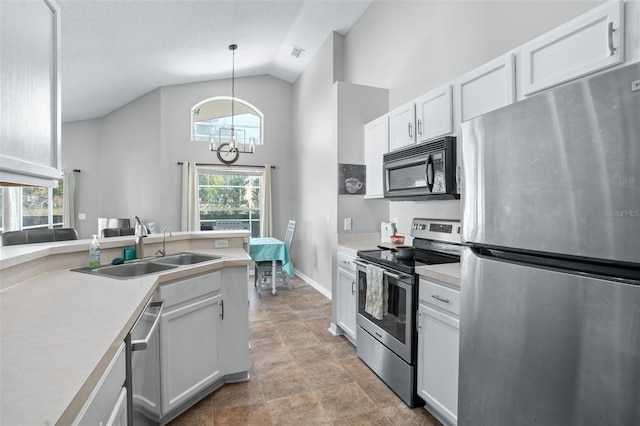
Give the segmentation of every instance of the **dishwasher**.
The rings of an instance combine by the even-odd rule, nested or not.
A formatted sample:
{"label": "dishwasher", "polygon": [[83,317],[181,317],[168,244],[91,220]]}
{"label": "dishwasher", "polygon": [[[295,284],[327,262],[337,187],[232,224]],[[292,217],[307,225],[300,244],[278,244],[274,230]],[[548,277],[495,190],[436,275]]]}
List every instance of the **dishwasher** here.
{"label": "dishwasher", "polygon": [[164,304],[158,297],[156,293],[151,299],[133,327],[127,338],[127,390],[128,424],[133,425],[158,425],[161,411],[160,372],[159,324]]}

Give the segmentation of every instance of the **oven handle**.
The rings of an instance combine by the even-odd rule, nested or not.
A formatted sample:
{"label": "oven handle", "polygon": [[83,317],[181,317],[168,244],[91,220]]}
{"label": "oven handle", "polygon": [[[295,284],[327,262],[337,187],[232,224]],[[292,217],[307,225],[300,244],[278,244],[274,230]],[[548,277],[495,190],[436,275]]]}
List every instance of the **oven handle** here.
{"label": "oven handle", "polygon": [[[409,276],[407,275],[401,276],[397,274],[391,273],[386,270],[385,271],[383,267],[383,274],[390,278],[395,279],[399,281],[403,280],[403,278],[407,278]],[[359,266],[366,268],[369,264],[365,263],[355,260],[354,263]]]}
{"label": "oven handle", "polygon": [[357,260],[355,260],[354,263],[359,266],[367,268],[368,264],[361,262],[360,262]]}

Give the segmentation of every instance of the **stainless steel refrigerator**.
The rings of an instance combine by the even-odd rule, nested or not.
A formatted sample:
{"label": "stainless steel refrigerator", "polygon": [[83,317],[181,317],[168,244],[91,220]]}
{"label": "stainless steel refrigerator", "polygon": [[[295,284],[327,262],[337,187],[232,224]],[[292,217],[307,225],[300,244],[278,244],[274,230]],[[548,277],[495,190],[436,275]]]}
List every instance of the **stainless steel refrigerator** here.
{"label": "stainless steel refrigerator", "polygon": [[477,118],[462,124],[463,196],[463,237],[467,244],[462,257],[461,313],[460,318],[459,425],[501,426],[530,425],[640,425],[640,64],[634,64],[557,88]]}

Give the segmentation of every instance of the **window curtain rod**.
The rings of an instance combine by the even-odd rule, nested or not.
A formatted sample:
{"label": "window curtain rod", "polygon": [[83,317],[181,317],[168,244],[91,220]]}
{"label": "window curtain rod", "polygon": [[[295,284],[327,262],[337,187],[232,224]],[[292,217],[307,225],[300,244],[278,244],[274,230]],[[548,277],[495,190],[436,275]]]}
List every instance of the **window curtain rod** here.
{"label": "window curtain rod", "polygon": [[[265,166],[261,165],[244,165],[238,164],[228,165],[212,163],[196,163],[196,166],[215,166],[231,168],[235,167],[242,168],[257,168],[264,169]],[[271,164],[271,169],[276,169],[276,166],[272,165]],[[177,162],[177,165],[181,165],[184,163],[182,162]]]}

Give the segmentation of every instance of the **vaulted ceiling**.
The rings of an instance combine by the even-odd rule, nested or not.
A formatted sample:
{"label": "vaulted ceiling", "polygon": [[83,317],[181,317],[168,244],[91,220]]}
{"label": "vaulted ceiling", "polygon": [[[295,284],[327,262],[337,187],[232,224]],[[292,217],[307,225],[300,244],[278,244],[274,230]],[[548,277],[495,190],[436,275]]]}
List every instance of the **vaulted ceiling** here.
{"label": "vaulted ceiling", "polygon": [[[227,78],[231,76],[231,53],[227,47],[233,43],[238,45],[235,56],[236,77],[268,74],[289,82],[294,82],[332,31],[345,35],[370,5],[371,0],[280,0],[226,0],[58,0],[62,18],[62,122],[101,117],[144,94],[161,86]],[[295,46],[305,50],[297,59],[291,53]]]}

